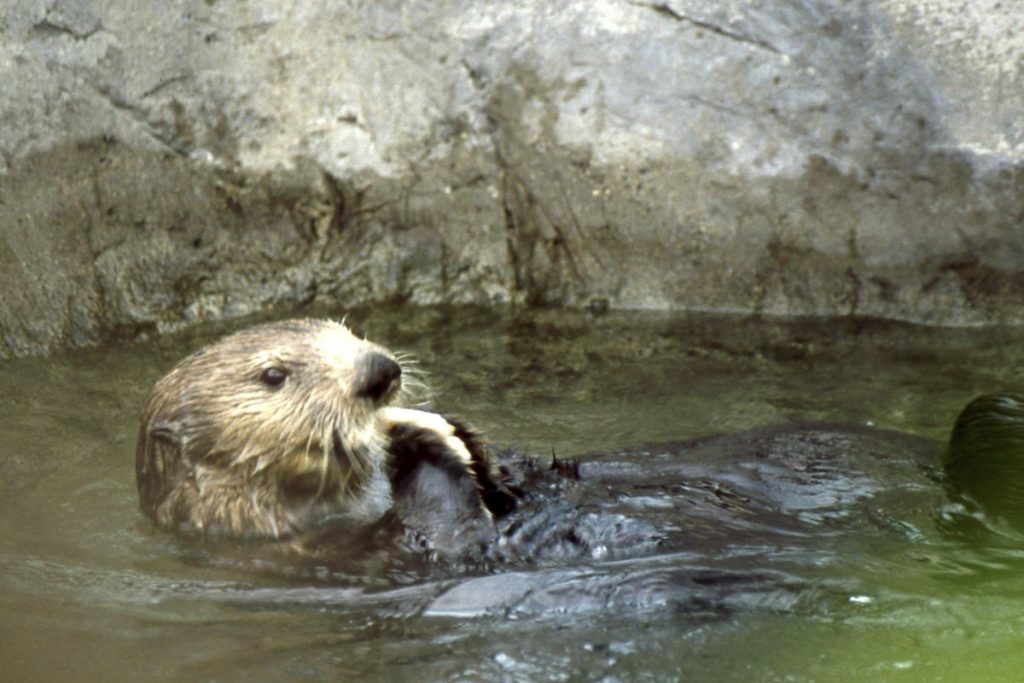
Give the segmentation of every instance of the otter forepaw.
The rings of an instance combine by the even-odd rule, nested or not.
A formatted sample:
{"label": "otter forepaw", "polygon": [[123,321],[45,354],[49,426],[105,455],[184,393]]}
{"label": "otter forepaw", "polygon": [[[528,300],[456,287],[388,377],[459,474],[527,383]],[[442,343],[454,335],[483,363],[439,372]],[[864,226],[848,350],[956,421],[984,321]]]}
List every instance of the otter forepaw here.
{"label": "otter forepaw", "polygon": [[465,441],[457,436],[458,427],[450,422],[442,415],[421,410],[393,407],[381,408],[384,424],[384,432],[393,438],[396,431],[406,431],[411,430],[430,433],[455,457],[468,467],[473,461],[473,457]]}
{"label": "otter forepaw", "polygon": [[460,480],[471,482],[479,503],[479,508],[489,515],[502,516],[515,508],[516,496],[497,481],[488,453],[476,433],[463,423],[436,413],[411,409],[390,407],[382,409],[383,429],[390,439],[388,450],[392,459],[392,478],[398,494],[416,470],[425,466],[440,468],[448,474],[453,483]]}

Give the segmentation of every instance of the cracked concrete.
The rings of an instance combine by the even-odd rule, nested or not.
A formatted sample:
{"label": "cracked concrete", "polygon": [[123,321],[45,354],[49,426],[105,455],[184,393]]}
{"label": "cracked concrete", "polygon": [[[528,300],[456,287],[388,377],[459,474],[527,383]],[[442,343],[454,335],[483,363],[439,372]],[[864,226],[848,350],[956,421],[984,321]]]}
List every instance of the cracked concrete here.
{"label": "cracked concrete", "polygon": [[227,3],[196,0],[131,8],[113,0],[25,0],[0,11],[0,359],[166,330],[280,305],[319,301],[342,307],[377,301],[537,304],[749,311],[779,314],[876,316],[947,325],[1024,321],[1024,229],[1024,89],[1020,31],[1024,10],[992,1],[980,15],[969,0],[868,0],[858,1],[632,0],[411,3],[268,2]]}
{"label": "cracked concrete", "polygon": [[781,54],[781,51],[766,41],[727,29],[722,26],[709,21],[691,16],[678,8],[685,3],[671,3],[665,2],[655,3],[635,2],[636,6],[648,7],[659,13],[670,17],[675,20],[689,24],[696,28],[707,30],[726,39],[749,44],[766,50],[775,54]]}

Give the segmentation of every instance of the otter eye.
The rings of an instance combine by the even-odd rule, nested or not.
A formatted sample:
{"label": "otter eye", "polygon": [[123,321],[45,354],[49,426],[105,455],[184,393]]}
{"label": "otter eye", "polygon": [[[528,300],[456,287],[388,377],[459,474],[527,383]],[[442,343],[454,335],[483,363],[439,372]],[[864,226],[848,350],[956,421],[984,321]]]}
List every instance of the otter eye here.
{"label": "otter eye", "polygon": [[268,386],[273,387],[279,386],[284,382],[288,375],[288,372],[284,369],[277,367],[269,367],[262,371],[259,377],[260,381]]}

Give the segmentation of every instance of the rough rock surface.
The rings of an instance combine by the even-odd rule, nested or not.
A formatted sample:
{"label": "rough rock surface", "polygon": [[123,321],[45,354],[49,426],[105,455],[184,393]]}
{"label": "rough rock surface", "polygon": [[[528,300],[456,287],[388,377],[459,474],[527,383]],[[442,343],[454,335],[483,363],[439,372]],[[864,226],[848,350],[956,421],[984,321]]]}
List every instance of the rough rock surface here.
{"label": "rough rock surface", "polygon": [[143,4],[103,0],[25,0],[0,9],[0,357],[16,356],[250,312],[271,304],[310,301],[514,302],[879,316],[943,324],[1024,321],[1024,34],[1024,8],[995,0],[562,0],[413,2],[188,0]]}

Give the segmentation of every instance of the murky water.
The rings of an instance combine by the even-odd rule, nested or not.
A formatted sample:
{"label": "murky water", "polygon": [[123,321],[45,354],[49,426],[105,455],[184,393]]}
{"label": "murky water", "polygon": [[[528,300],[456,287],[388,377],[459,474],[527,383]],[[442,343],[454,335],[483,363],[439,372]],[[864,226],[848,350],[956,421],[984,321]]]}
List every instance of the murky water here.
{"label": "murky water", "polygon": [[[527,568],[467,581],[434,572],[383,577],[338,575],[314,566],[290,566],[248,550],[188,544],[152,530],[137,510],[133,465],[137,409],[154,381],[186,353],[227,329],[0,366],[0,644],[0,680],[25,680],[493,680],[1019,680],[1024,662],[1024,543],[968,539],[943,529],[944,492],[929,471],[927,443],[914,458],[870,473],[883,489],[866,503],[835,508],[852,518],[813,535],[790,526],[821,510],[813,490],[774,525],[693,526],[693,543],[636,558],[598,558],[571,566]],[[393,309],[350,313],[348,324],[379,343],[416,354],[435,392],[434,404],[479,426],[493,442],[540,455],[579,456],[594,451],[595,473],[619,463],[682,466],[704,456],[729,458],[718,451],[636,450],[641,445],[805,420],[826,420],[894,429],[942,441],[961,406],[980,392],[1021,389],[1024,329],[942,330],[846,321],[785,321],[690,315],[614,313],[600,317],[564,311],[506,313],[471,309]],[[677,487],[678,499],[637,485],[606,494],[644,520],[714,489]],[[504,607],[484,616],[445,611],[439,597],[476,585],[509,592]]]}

